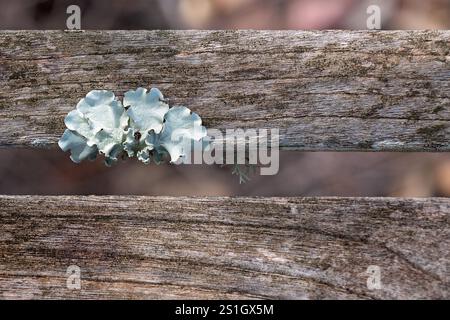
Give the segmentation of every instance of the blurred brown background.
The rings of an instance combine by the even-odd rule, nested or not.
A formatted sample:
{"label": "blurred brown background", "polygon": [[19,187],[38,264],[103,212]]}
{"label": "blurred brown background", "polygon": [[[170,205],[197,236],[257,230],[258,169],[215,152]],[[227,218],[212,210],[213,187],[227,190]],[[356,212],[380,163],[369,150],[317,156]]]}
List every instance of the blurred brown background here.
{"label": "blurred brown background", "polygon": [[[204,166],[143,165],[132,159],[111,168],[105,167],[101,159],[76,165],[70,161],[68,154],[58,150],[0,149],[0,194],[136,194],[159,195],[280,195],[378,196],[450,196],[450,155],[445,153],[439,154],[417,153],[323,153],[281,152],[280,171],[276,176],[253,176],[251,181],[244,185],[239,185],[237,177],[232,176],[228,167]],[[79,4],[82,14],[81,25],[83,29],[180,29],[189,28],[212,29],[244,28],[259,29],[366,29],[366,7],[371,4],[378,4],[382,9],[382,29],[450,29],[450,0],[359,0],[129,0],[125,1],[89,0],[78,1],[34,0],[10,1],[0,0],[0,29],[65,29],[67,5]]]}
{"label": "blurred brown background", "polygon": [[212,29],[246,28],[255,29],[366,29],[366,8],[373,3],[381,8],[383,29],[448,29],[450,22],[450,0],[444,0],[7,0],[0,0],[0,25],[2,29],[65,29],[66,9],[70,4],[78,4],[82,12],[82,29],[180,29],[189,28]]}

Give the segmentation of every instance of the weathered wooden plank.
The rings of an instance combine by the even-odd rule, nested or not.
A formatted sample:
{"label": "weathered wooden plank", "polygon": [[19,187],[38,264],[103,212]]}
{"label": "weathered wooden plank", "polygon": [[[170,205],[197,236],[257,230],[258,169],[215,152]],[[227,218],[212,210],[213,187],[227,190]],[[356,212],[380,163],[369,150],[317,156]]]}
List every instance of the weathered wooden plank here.
{"label": "weathered wooden plank", "polygon": [[0,31],[0,146],[25,146],[43,147],[54,146],[64,129],[63,118],[87,92],[93,89],[110,89],[120,95],[127,90],[141,86],[158,86],[173,104],[185,104],[202,116],[206,125],[211,128],[280,128],[281,148],[303,150],[357,150],[450,151],[450,90],[450,31],[92,31],[76,32],[50,31]]}
{"label": "weathered wooden plank", "polygon": [[[183,198],[127,196],[0,196],[0,297],[39,298],[363,298],[449,298],[450,284],[449,259],[450,239],[449,224],[450,200],[441,198],[426,199],[364,198]],[[81,267],[81,291],[66,289],[66,269],[70,264]],[[367,267],[379,266],[381,273],[381,289],[367,289]]]}

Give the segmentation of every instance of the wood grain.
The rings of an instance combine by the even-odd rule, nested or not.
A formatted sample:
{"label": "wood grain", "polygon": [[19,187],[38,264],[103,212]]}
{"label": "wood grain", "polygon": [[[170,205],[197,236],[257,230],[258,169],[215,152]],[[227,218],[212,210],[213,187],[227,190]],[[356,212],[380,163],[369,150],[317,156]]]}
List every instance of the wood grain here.
{"label": "wood grain", "polygon": [[95,89],[111,89],[120,96],[126,91],[140,86],[160,88],[172,104],[183,104],[200,114],[209,128],[279,128],[281,135],[280,145],[282,149],[310,150],[414,151],[450,151],[450,119],[450,31],[94,31],[74,32],[52,31],[0,31],[0,146],[54,147],[64,128],[63,118],[88,91]]}
{"label": "wood grain", "polygon": [[[448,299],[450,290],[449,254],[450,244],[449,219],[450,199],[340,198],[188,198],[121,196],[0,196],[0,298],[138,298],[287,298],[410,299],[429,298]],[[66,289],[66,270],[71,264],[81,267],[81,290]],[[367,278],[366,269],[372,265],[379,266],[381,271],[381,289],[369,290],[366,285]]]}

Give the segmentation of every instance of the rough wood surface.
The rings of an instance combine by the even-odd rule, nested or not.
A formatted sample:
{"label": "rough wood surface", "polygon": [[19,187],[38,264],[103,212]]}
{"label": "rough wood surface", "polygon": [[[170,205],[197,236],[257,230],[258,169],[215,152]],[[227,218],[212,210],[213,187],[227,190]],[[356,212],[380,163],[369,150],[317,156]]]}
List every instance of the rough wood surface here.
{"label": "rough wood surface", "polygon": [[211,128],[281,128],[281,148],[303,150],[351,150],[450,151],[450,117],[450,31],[96,31],[74,32],[52,31],[0,31],[0,146],[24,146],[45,147],[54,146],[64,129],[63,118],[88,91],[95,89],[111,89],[120,96],[129,88],[158,86],[173,104],[185,104],[202,116],[206,125]]}
{"label": "rough wood surface", "polygon": [[[449,254],[450,244],[449,218],[450,199],[338,198],[192,198],[117,196],[0,196],[0,298],[272,298],[449,298],[450,288]],[[81,267],[81,291],[66,289],[66,270],[71,264]],[[369,265],[379,266],[381,271],[381,289],[369,290],[366,285],[367,277],[366,271]]]}

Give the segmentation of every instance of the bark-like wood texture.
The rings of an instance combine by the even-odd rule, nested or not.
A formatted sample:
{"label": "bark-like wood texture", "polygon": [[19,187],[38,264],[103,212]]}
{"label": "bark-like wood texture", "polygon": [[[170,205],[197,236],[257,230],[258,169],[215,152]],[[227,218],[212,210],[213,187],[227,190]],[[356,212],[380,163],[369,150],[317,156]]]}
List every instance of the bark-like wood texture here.
{"label": "bark-like wood texture", "polygon": [[[449,298],[450,284],[449,260],[450,244],[449,224],[450,199],[336,198],[191,198],[116,196],[0,196],[0,297],[9,298],[348,298],[364,299],[379,298]],[[81,268],[81,290],[68,290],[66,271],[71,264]],[[368,290],[367,281],[371,274],[365,271],[380,267],[381,285],[379,289]]]}
{"label": "bark-like wood texture", "polygon": [[308,150],[425,151],[450,151],[450,117],[450,31],[93,31],[75,32],[53,31],[0,31],[0,146],[24,146],[45,147],[54,146],[64,129],[63,118],[88,91],[95,89],[109,89],[120,95],[139,86],[160,88],[172,104],[183,104],[200,114],[208,128],[279,128],[281,135],[280,146],[284,149]]}

